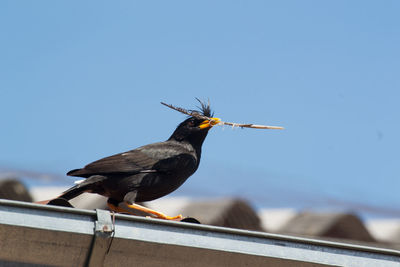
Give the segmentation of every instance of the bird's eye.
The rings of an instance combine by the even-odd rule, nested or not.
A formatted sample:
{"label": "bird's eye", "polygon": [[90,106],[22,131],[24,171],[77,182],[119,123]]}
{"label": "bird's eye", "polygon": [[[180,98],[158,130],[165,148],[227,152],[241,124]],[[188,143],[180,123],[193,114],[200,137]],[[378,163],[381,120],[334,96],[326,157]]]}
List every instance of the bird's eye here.
{"label": "bird's eye", "polygon": [[191,127],[195,125],[195,124],[194,120],[189,120],[188,125],[191,126]]}

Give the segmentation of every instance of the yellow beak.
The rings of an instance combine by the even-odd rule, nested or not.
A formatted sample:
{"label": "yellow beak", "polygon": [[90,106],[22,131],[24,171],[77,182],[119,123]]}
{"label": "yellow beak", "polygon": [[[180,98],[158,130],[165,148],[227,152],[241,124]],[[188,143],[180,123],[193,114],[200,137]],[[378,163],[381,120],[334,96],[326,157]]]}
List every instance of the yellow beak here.
{"label": "yellow beak", "polygon": [[221,119],[217,118],[211,118],[211,120],[204,120],[199,126],[200,129],[203,129],[210,128],[215,125],[221,122]]}

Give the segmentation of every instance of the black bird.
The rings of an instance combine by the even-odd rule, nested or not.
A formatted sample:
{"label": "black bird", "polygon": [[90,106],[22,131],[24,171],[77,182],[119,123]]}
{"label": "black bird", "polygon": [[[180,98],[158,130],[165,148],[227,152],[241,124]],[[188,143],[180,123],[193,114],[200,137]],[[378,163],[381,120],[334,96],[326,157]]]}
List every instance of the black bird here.
{"label": "black bird", "polygon": [[[182,215],[171,217],[164,214],[139,205],[134,203],[149,201],[162,197],[174,191],[186,181],[197,169],[200,162],[202,145],[210,128],[219,122],[220,118],[213,118],[209,120],[200,119],[195,117],[189,117],[179,125],[167,141],[150,144],[129,151],[104,158],[93,162],[83,168],[69,171],[66,175],[87,178],[78,184],[62,193],[58,198],[69,200],[85,192],[96,193],[108,197],[108,205],[111,210],[118,212],[129,212],[129,208],[140,210],[162,219],[178,220],[182,218]],[[199,114],[208,117],[213,117],[209,104],[205,104],[199,101],[201,105]]]}

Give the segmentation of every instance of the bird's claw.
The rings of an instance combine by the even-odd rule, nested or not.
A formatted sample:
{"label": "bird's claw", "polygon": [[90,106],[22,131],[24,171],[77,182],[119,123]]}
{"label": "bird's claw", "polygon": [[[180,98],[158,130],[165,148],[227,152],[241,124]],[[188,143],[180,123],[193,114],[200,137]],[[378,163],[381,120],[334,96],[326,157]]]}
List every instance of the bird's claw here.
{"label": "bird's claw", "polygon": [[163,215],[155,216],[146,216],[146,218],[151,218],[162,219],[166,220],[181,221],[183,218],[184,217],[180,214],[176,216],[169,216],[162,214]]}
{"label": "bird's claw", "polygon": [[184,218],[183,217],[180,213],[179,215],[171,217],[172,216],[166,216],[166,218],[164,219],[169,220],[180,221]]}

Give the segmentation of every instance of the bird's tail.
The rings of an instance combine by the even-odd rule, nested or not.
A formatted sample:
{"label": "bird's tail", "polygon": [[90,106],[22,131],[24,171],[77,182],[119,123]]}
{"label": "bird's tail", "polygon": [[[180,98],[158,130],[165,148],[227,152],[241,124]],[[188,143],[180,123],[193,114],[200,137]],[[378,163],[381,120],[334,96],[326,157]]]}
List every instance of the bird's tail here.
{"label": "bird's tail", "polygon": [[77,185],[75,185],[62,193],[62,194],[54,198],[46,200],[38,201],[34,203],[39,204],[41,204],[46,205],[53,201],[57,199],[63,199],[67,201],[74,198],[83,193],[88,191],[88,188]]}
{"label": "bird's tail", "polygon": [[34,202],[38,204],[42,204],[46,205],[56,199],[63,199],[67,201],[76,197],[81,194],[85,192],[92,192],[93,187],[98,183],[103,181],[107,177],[99,175],[95,175],[80,181],[74,186],[70,188],[65,191],[60,195],[57,197],[52,199]]}

